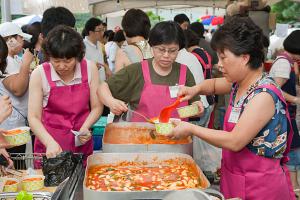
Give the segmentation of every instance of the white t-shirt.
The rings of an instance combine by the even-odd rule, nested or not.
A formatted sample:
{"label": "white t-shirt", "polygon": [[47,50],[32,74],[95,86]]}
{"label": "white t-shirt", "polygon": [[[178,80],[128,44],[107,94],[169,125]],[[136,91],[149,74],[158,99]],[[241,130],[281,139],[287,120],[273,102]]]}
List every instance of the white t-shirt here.
{"label": "white t-shirt", "polygon": [[[87,36],[83,39],[86,49],[85,58],[96,63],[104,64],[104,60],[102,50],[101,43],[99,42],[97,42],[97,45],[93,44],[88,38]],[[106,76],[104,67],[101,67],[99,70],[99,77],[101,81],[102,81],[106,80]]]}
{"label": "white t-shirt", "polygon": [[[204,78],[202,66],[201,64],[193,54],[189,52],[184,48],[179,51],[179,52],[176,59],[176,62],[186,65],[190,70],[194,77],[196,85],[204,81]],[[205,95],[200,95],[202,103],[203,103],[204,107],[208,107],[209,105],[208,103]]]}
{"label": "white t-shirt", "polygon": [[[50,64],[52,81],[54,81],[56,82],[56,86],[60,86],[71,85],[79,84],[83,81],[80,79],[82,79],[80,63],[77,64],[75,70],[74,76],[72,80],[70,82],[66,83],[62,80],[53,67],[51,63]],[[43,92],[43,107],[46,107],[47,105],[50,93],[50,86],[46,77],[46,75],[43,67],[41,66],[43,65],[39,65],[36,70],[40,70],[39,71],[41,75]],[[87,68],[88,80],[89,86],[91,83],[91,61],[87,60]]]}
{"label": "white t-shirt", "polygon": [[7,59],[7,64],[6,73],[9,75],[11,75],[19,73],[21,61],[20,60],[17,56],[11,57],[12,56],[8,56]]}
{"label": "white t-shirt", "polygon": [[273,64],[269,73],[270,76],[274,78],[282,78],[289,79],[290,77],[291,68],[290,64],[288,60],[284,58],[280,58],[274,63]]}
{"label": "white t-shirt", "polygon": [[107,59],[109,66],[110,69],[113,73],[115,70],[115,60],[117,51],[119,47],[118,46],[116,43],[117,42],[110,41],[105,44],[105,49],[107,57]]}
{"label": "white t-shirt", "polygon": [[5,120],[0,124],[0,128],[8,130],[11,129],[22,126],[25,126],[25,118],[23,117],[27,117],[28,109],[28,89],[26,92],[22,97],[17,97],[7,90],[3,84],[3,80],[8,77],[15,74],[18,74],[20,70],[20,62],[17,58],[13,58],[10,56],[8,56],[7,59],[6,77],[1,79],[0,86],[0,92],[2,95],[6,95],[10,97],[12,104],[15,108],[13,110],[11,115]]}

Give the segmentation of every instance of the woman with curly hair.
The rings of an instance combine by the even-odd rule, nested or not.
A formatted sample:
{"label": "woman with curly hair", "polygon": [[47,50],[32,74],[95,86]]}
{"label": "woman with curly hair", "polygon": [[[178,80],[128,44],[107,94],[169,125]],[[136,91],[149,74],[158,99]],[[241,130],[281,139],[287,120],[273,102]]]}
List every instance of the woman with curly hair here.
{"label": "woman with curly hair", "polygon": [[264,60],[263,35],[262,31],[249,17],[233,17],[216,31],[212,39],[211,44],[214,50],[216,50],[219,58],[219,68],[225,78],[209,79],[193,87],[182,87],[177,95],[186,95],[182,100],[187,100],[196,95],[202,94],[205,95],[231,93],[229,104],[224,119],[224,130],[214,130],[198,126],[185,122],[174,121],[175,127],[170,136],[174,138],[185,137],[189,135],[194,135],[215,146],[222,148],[221,182],[220,183],[221,191],[224,195],[226,199],[236,197],[243,199],[250,199],[261,200],[265,199],[280,200],[284,199],[287,200],[295,198],[286,164],[293,134],[285,100],[279,87],[271,77],[263,73],[262,64]]}

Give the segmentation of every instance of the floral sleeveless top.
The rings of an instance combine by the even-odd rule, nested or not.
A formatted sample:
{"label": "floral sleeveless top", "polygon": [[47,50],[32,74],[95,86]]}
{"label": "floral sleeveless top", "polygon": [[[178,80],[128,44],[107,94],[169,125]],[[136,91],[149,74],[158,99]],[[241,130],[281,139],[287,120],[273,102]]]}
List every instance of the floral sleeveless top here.
{"label": "floral sleeveless top", "polygon": [[[290,128],[288,120],[286,116],[285,105],[273,91],[269,89],[265,88],[256,88],[263,85],[267,85],[271,84],[279,88],[279,87],[271,77],[266,74],[264,74],[260,80],[250,87],[248,91],[234,106],[237,107],[241,107],[241,114],[248,103],[253,97],[262,92],[266,92],[270,94],[274,100],[275,106],[275,114],[267,124],[263,128],[257,135],[247,146],[249,150],[257,155],[272,158],[279,158],[283,157],[283,152],[285,151],[287,142],[287,134]],[[231,105],[235,102],[236,93],[238,88],[237,84],[233,84],[232,90],[234,91],[232,100]]]}

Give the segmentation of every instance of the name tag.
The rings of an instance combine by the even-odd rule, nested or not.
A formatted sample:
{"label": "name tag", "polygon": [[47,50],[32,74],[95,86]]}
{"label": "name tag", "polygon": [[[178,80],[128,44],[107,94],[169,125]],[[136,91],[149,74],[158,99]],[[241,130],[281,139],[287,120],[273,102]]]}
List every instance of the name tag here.
{"label": "name tag", "polygon": [[179,89],[179,85],[174,85],[176,86],[169,86],[170,96],[172,98],[177,98],[177,96]]}
{"label": "name tag", "polygon": [[238,120],[240,115],[241,109],[242,108],[236,107],[232,107],[232,109],[229,117],[228,122],[233,123],[237,123]]}

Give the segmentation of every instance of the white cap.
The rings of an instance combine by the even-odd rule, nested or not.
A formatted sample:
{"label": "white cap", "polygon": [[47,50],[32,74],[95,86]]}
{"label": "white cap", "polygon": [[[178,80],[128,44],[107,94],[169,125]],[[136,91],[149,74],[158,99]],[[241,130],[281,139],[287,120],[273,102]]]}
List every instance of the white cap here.
{"label": "white cap", "polygon": [[11,22],[6,22],[1,24],[0,25],[0,35],[3,37],[7,37],[13,35],[18,35],[22,36],[25,40],[29,41],[31,39],[32,35],[24,33],[19,26]]}

